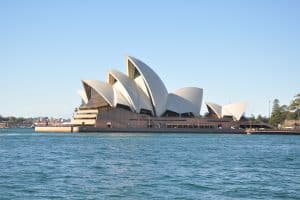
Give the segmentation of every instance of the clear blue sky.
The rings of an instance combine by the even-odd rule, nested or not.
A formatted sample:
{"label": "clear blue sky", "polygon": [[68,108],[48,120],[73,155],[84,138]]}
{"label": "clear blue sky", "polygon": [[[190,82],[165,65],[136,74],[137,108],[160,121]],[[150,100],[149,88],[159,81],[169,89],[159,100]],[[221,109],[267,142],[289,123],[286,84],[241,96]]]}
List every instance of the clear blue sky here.
{"label": "clear blue sky", "polygon": [[[0,98],[0,114],[6,116],[39,116],[70,117],[75,107],[81,103],[76,91],[81,88],[81,79],[94,79],[105,80],[107,69],[114,68],[125,72],[125,55],[132,55],[145,61],[161,76],[170,92],[184,86],[204,87],[204,100],[224,104],[237,101],[246,101],[250,104],[247,115],[258,114],[268,115],[268,101],[277,98],[284,104],[289,103],[293,96],[300,91],[300,0],[256,0],[218,1],[212,0],[202,1],[198,0],[142,1],[124,1],[60,0],[30,1],[0,0]],[[206,111],[203,105],[202,113]]]}

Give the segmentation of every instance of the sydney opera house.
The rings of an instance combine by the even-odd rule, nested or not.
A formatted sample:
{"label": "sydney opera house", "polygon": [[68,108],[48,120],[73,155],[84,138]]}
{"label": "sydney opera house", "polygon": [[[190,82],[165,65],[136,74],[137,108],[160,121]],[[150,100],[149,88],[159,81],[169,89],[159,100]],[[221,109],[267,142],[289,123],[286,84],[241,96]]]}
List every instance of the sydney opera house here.
{"label": "sydney opera house", "polygon": [[83,90],[78,92],[82,100],[82,104],[76,109],[71,124],[89,126],[100,128],[204,128],[231,127],[235,125],[243,116],[247,107],[246,103],[239,103],[222,106],[212,103],[206,103],[209,112],[208,117],[201,117],[200,113],[203,100],[203,89],[196,87],[185,87],[169,93],[163,82],[157,74],[146,64],[140,60],[130,56],[126,56],[126,74],[116,70],[112,70],[108,72],[106,81],[92,80],[82,80]]}

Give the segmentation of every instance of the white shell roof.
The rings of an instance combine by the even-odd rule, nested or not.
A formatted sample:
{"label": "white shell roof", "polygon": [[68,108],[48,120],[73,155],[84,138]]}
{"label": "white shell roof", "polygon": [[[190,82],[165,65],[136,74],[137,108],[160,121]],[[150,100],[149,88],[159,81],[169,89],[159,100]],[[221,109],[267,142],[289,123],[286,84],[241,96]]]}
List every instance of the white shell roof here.
{"label": "white shell roof", "polygon": [[225,116],[232,116],[234,120],[239,121],[241,118],[245,113],[248,104],[245,102],[238,102],[240,103],[235,103],[222,106],[218,105],[214,103],[206,103],[207,106],[212,109],[219,118],[221,118]]}
{"label": "white shell roof", "polygon": [[203,98],[203,90],[202,88],[190,87],[184,87],[186,88],[182,88],[175,91],[175,94],[191,102],[195,108],[195,109],[196,110],[192,111],[195,116],[199,116],[202,104]]}
{"label": "white shell roof", "polygon": [[109,105],[113,107],[114,105],[114,91],[112,87],[108,84],[104,82],[96,80],[83,80],[82,82],[88,86],[94,89],[99,95],[103,97],[103,98]]}
{"label": "white shell roof", "polygon": [[114,95],[114,106],[115,108],[118,104],[125,105],[132,109],[131,106],[131,105],[127,100],[118,89],[118,87],[114,88],[113,87]]}
{"label": "white shell roof", "polygon": [[[127,100],[130,104],[130,107],[135,111],[140,113],[141,109],[146,109],[151,111],[152,113],[152,108],[151,103],[149,99],[145,93],[139,88],[133,80],[129,79],[129,77],[124,74],[123,73],[116,70],[110,70],[109,73],[108,81],[110,85],[111,85],[123,95]],[[111,82],[110,79],[112,77],[118,82]]]}
{"label": "white shell roof", "polygon": [[77,92],[78,94],[86,105],[88,103],[88,99],[86,94],[84,90],[80,90]]}
{"label": "white shell roof", "polygon": [[222,114],[222,106],[219,105],[214,103],[206,102],[206,105],[216,114],[218,118],[222,118],[223,117]]}
{"label": "white shell roof", "polygon": [[193,113],[195,117],[196,116],[199,116],[200,112],[198,109],[198,106],[194,105],[193,103],[182,97],[175,94],[170,93],[168,97],[168,101],[167,103],[166,110],[172,111],[178,113],[178,114],[189,113]]}
{"label": "white shell roof", "polygon": [[247,107],[247,103],[245,102],[238,102],[240,103],[229,104],[222,107],[222,115],[225,116],[230,115],[228,116],[233,116],[234,120],[235,120],[239,121],[241,118],[245,113]]}
{"label": "white shell roof", "polygon": [[[129,107],[132,106],[118,89],[118,87],[115,88],[113,87],[109,84],[101,81],[95,80],[83,80],[82,82],[88,86],[94,89],[111,107],[116,107],[118,103],[119,104],[125,105]],[[85,94],[87,92],[86,90]]]}
{"label": "white shell roof", "polygon": [[[160,117],[165,111],[168,98],[168,92],[164,84],[160,78],[151,68],[141,61],[133,57],[127,56],[127,67],[128,75],[130,79],[134,79],[129,72],[130,70],[129,71],[128,61],[131,62],[141,75],[143,77],[145,86],[147,87],[148,95],[150,97],[155,110],[155,114]],[[141,89],[144,87],[140,85]]]}
{"label": "white shell roof", "polygon": [[179,89],[173,93],[169,94],[164,84],[158,75],[147,65],[138,59],[128,56],[126,58],[128,76],[116,70],[109,70],[107,83],[96,80],[86,80],[82,81],[84,86],[85,91],[79,93],[85,103],[88,103],[90,92],[89,88],[93,88],[111,107],[115,107],[119,104],[128,106],[132,111],[140,113],[142,109],[151,111],[154,116],[161,116],[168,110],[181,114],[186,113],[192,113],[196,116],[199,116],[201,108],[203,96],[203,88],[188,87]]}

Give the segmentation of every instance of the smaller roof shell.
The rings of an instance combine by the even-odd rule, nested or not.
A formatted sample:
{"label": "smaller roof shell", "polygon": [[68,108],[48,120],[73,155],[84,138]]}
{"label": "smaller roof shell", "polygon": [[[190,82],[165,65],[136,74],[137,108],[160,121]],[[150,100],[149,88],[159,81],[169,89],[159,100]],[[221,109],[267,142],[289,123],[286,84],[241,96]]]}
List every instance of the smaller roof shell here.
{"label": "smaller roof shell", "polygon": [[168,99],[167,103],[166,110],[174,112],[179,114],[188,113],[192,113],[196,116],[200,115],[199,114],[198,109],[199,108],[186,99],[182,97],[172,93],[170,93]]}
{"label": "smaller roof shell", "polygon": [[112,87],[108,84],[104,82],[96,80],[83,80],[82,82],[84,86],[85,90],[85,92],[88,98],[90,98],[88,92],[88,87],[90,87],[94,89],[109,105],[113,107],[114,105],[114,91]]}
{"label": "smaller roof shell", "polygon": [[222,106],[219,105],[214,103],[208,102],[206,102],[207,107],[211,109],[217,116],[218,118],[222,118],[223,117],[222,114]]}
{"label": "smaller roof shell", "polygon": [[190,102],[194,108],[195,109],[191,112],[196,116],[199,116],[202,104],[203,98],[203,90],[202,88],[192,87],[183,87],[185,88],[181,88],[175,91],[175,94]]}
{"label": "smaller roof shell", "polygon": [[86,94],[84,90],[80,90],[77,92],[79,96],[80,96],[82,100],[85,104],[88,103],[88,99]]}
{"label": "smaller roof shell", "polygon": [[243,115],[244,115],[247,108],[247,103],[245,102],[238,102],[240,103],[235,103],[226,105],[222,107],[222,115],[225,116],[233,116],[234,120],[239,121]]}
{"label": "smaller roof shell", "polygon": [[219,117],[217,118],[221,118],[225,116],[232,116],[235,121],[239,121],[244,114],[245,114],[247,107],[248,104],[246,102],[242,102],[230,104],[222,106],[218,105],[219,104],[211,103],[207,102],[206,105]]}

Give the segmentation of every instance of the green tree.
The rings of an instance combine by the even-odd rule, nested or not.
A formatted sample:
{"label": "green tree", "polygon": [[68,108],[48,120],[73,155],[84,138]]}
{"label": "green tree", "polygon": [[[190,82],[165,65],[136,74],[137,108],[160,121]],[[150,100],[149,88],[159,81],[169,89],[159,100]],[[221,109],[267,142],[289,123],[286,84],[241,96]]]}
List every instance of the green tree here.
{"label": "green tree", "polygon": [[278,126],[278,125],[283,123],[287,116],[288,112],[288,107],[286,105],[280,106],[280,101],[277,99],[275,99],[273,103],[272,114],[270,120],[270,124],[272,124],[274,126]]}
{"label": "green tree", "polygon": [[288,112],[287,116],[287,120],[296,120],[297,118],[298,117],[296,112]]}
{"label": "green tree", "polygon": [[258,115],[256,119],[256,122],[261,123],[268,123],[269,122],[269,118],[261,116],[262,115]]}
{"label": "green tree", "polygon": [[245,117],[246,121],[255,122],[256,120],[255,115],[253,114],[249,115],[251,116]]}
{"label": "green tree", "polygon": [[300,93],[296,95],[291,103],[288,108],[289,108],[290,112],[288,116],[289,116],[289,118],[293,120],[300,119]]}

